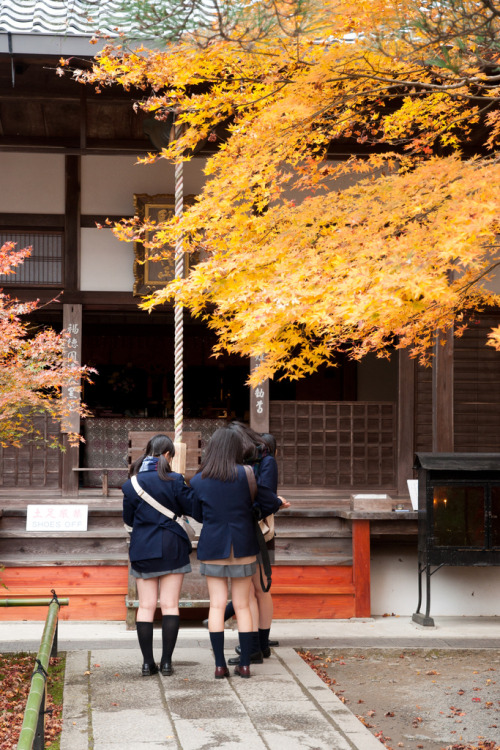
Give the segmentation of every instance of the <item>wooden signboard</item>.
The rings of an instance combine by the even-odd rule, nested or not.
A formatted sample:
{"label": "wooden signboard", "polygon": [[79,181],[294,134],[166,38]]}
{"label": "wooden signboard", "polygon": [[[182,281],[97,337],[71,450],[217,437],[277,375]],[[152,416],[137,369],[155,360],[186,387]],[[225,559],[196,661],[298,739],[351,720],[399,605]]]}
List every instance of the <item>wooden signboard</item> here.
{"label": "wooden signboard", "polygon": [[[250,426],[258,433],[269,433],[269,381],[265,380],[264,382],[250,389]],[[251,357],[250,366],[252,372],[261,361],[261,357]]]}

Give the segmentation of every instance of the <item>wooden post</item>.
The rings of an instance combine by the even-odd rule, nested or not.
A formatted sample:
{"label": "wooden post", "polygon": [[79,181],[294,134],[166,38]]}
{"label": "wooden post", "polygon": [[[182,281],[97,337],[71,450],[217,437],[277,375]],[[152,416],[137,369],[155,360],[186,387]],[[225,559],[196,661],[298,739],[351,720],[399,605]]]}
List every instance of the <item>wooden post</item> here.
{"label": "wooden post", "polygon": [[361,519],[352,519],[352,526],[353,568],[353,575],[355,603],[355,617],[370,617],[371,611],[370,588],[370,524],[369,520]]}
{"label": "wooden post", "polygon": [[[269,433],[269,381],[267,380],[257,386],[250,389],[250,427],[259,433]],[[251,372],[259,365],[260,358],[251,357],[250,362],[250,368]]]}
{"label": "wooden post", "polygon": [[175,450],[175,455],[172,461],[172,470],[183,475],[185,474],[186,468],[186,462],[187,448],[186,443],[180,442],[174,442]]}
{"label": "wooden post", "polygon": [[[80,174],[81,162],[79,156],[67,155],[65,159],[65,214],[64,237],[65,256],[64,261],[64,290],[67,294],[78,290],[80,273],[80,216],[81,210],[80,189]],[[63,495],[74,496],[78,495],[78,472],[71,471],[79,465],[79,448],[70,446],[67,432],[80,432],[80,422],[78,414],[74,413],[61,425],[64,450],[62,461],[62,489]],[[81,343],[82,305],[63,304],[63,328],[69,331],[71,336],[68,346],[67,354],[77,363],[81,363]],[[72,389],[76,399],[75,385],[79,385],[79,381],[75,383],[68,383],[63,389],[64,395],[73,401]],[[81,396],[78,392],[78,403]]]}
{"label": "wooden post", "polygon": [[454,351],[453,328],[445,333],[439,333],[435,346],[435,354],[432,373],[432,452],[453,452],[454,448],[454,396],[453,357]]}
{"label": "wooden post", "polygon": [[68,292],[79,290],[80,266],[80,220],[81,216],[80,199],[80,156],[67,155],[65,159],[65,215],[64,238],[65,257],[64,268],[64,292]]}
{"label": "wooden post", "polygon": [[414,443],[415,377],[415,360],[410,358],[408,351],[400,349],[399,354],[398,381],[398,416],[397,447],[397,487],[398,495],[408,495],[407,479],[413,479]]}
{"label": "wooden post", "polygon": [[[63,444],[65,449],[62,462],[62,489],[63,495],[74,496],[78,495],[78,472],[73,471],[73,468],[77,468],[79,463],[79,446],[71,446],[68,437],[68,433],[80,433],[80,423],[79,408],[81,399],[80,394],[80,379],[76,377],[63,386],[63,398],[68,399],[71,410],[69,414],[61,423],[61,431],[63,435]],[[80,365],[81,359],[82,304],[69,305],[63,304],[63,328],[68,334],[65,352],[66,357],[70,359],[76,367]]]}

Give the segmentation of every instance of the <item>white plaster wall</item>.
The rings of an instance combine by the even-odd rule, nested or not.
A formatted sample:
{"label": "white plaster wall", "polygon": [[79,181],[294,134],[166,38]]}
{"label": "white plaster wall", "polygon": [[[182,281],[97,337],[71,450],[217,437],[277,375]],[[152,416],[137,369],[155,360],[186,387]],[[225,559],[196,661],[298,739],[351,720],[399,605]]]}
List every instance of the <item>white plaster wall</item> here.
{"label": "white plaster wall", "polygon": [[[500,616],[500,567],[444,567],[431,576],[431,616]],[[386,550],[377,547],[372,549],[371,560],[371,610],[373,615],[393,614],[403,616],[411,616],[416,610],[418,594],[418,571],[416,547],[390,544]],[[423,598],[421,611],[425,612],[425,580],[423,576]]]}
{"label": "white plaster wall", "polygon": [[109,229],[99,229],[83,228],[81,232],[81,250],[80,287],[82,291],[116,291],[131,292],[133,288],[133,265],[134,259],[133,244],[117,240]]}
{"label": "white plaster wall", "polygon": [[[137,164],[136,156],[84,156],[82,160],[82,171],[81,175],[82,197],[81,210],[83,214],[114,215],[134,215],[133,195],[143,193],[151,195],[165,193],[174,195],[174,165],[164,160],[148,165]],[[199,194],[204,181],[203,169],[205,165],[205,158],[196,158],[184,165],[184,195]]]}
{"label": "white plaster wall", "polygon": [[65,210],[65,198],[64,155],[43,154],[3,153],[1,158],[2,166],[0,170],[0,212],[11,213],[49,213],[63,214]]}

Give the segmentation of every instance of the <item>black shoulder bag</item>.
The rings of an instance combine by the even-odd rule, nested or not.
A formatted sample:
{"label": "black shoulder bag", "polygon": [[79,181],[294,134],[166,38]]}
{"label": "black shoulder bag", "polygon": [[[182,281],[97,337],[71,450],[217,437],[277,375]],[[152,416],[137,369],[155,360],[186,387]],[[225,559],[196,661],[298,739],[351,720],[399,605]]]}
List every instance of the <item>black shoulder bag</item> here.
{"label": "black shoulder bag", "polygon": [[[255,532],[259,546],[262,566],[259,561],[259,568],[261,587],[264,592],[269,592],[272,582],[272,573],[269,555],[263,533],[259,524],[259,518],[260,514],[254,504],[257,493],[257,484],[254,472],[251,466],[244,465],[246,475],[249,486],[253,509],[253,516]],[[264,568],[264,572],[267,579],[267,586],[264,582],[262,567]]]}

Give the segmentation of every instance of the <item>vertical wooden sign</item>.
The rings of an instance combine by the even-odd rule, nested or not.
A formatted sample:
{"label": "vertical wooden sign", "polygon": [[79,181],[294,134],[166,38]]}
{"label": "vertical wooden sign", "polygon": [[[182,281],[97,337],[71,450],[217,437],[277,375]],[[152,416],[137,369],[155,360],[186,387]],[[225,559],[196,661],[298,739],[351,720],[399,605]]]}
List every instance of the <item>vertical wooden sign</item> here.
{"label": "vertical wooden sign", "polygon": [[[67,332],[68,336],[65,347],[65,356],[74,366],[76,370],[81,364],[82,304],[63,304],[63,328]],[[70,410],[69,414],[62,420],[61,431],[66,433],[70,432],[75,433],[79,433],[80,429],[80,421],[79,410],[81,398],[81,382],[79,377],[75,374],[62,389],[63,398],[68,400]]]}
{"label": "vertical wooden sign", "polygon": [[[256,386],[250,388],[250,427],[259,433],[269,433],[269,380],[265,380],[264,382]],[[256,369],[263,357],[251,357],[250,362],[250,366],[251,372]]]}

